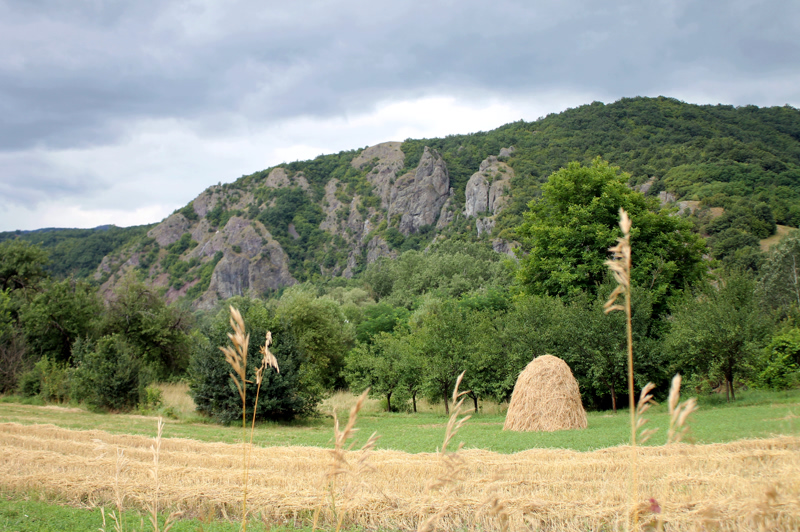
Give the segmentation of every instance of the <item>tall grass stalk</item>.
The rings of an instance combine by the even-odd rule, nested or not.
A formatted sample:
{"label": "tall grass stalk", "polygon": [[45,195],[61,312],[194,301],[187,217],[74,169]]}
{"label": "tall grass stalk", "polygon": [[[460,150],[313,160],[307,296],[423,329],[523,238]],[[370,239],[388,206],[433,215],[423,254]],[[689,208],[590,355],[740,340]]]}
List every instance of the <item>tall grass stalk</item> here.
{"label": "tall grass stalk", "polygon": [[[631,221],[626,211],[620,207],[620,220],[619,225],[623,235],[618,239],[616,245],[609,249],[613,256],[606,263],[618,284],[603,307],[606,314],[616,310],[624,311],[626,316],[627,347],[628,355],[628,377],[631,442],[631,487],[629,495],[629,506],[633,507],[633,502],[638,495],[636,436],[637,428],[634,389],[632,328],[631,295],[631,250],[630,239]],[[625,521],[628,530],[636,526],[637,517],[633,515],[633,524],[630,517]],[[617,301],[620,295],[624,295],[624,302],[621,306]]]}
{"label": "tall grass stalk", "polygon": [[249,345],[249,334],[246,333],[243,318],[236,307],[230,306],[230,323],[234,332],[227,334],[234,347],[226,346],[219,347],[233,370],[230,374],[242,401],[242,455],[243,486],[241,531],[246,532],[247,524],[247,496],[249,465],[259,393],[263,378],[263,373],[269,365],[279,372],[278,362],[275,356],[269,351],[269,347],[272,342],[271,332],[267,332],[264,346],[260,350],[263,355],[262,364],[256,371],[257,388],[250,433],[250,438],[248,443],[246,428],[246,397],[248,381],[246,377],[247,369],[247,357]]}
{"label": "tall grass stalk", "polygon": [[[439,453],[443,468],[443,473],[428,486],[428,490],[438,490],[448,486],[453,486],[460,478],[465,466],[464,461],[459,452],[463,446],[463,441],[459,444],[456,450],[452,452],[447,451],[449,445],[459,431],[471,416],[467,415],[458,419],[463,409],[464,397],[469,391],[460,392],[459,388],[465,373],[463,371],[458,377],[452,395],[453,404],[446,428],[445,435],[440,453]],[[446,506],[442,506],[439,510],[418,524],[417,532],[433,532],[438,521],[446,510]]]}

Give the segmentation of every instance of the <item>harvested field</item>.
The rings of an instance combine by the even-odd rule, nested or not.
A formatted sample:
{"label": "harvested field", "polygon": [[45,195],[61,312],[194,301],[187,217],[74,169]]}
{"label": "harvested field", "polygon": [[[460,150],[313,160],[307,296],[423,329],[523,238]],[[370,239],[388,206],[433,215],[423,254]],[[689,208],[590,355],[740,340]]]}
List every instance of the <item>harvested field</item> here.
{"label": "harvested field", "polygon": [[[347,509],[347,526],[413,529],[420,519],[446,507],[438,528],[498,529],[487,500],[495,496],[508,512],[512,529],[524,527],[548,530],[595,530],[601,527],[622,528],[627,508],[631,449],[623,446],[585,453],[565,450],[531,450],[509,455],[477,450],[461,451],[465,466],[460,480],[452,489],[431,493],[425,487],[441,472],[438,454],[377,450],[368,459],[373,468],[356,477],[344,476],[338,482],[337,507]],[[649,499],[655,499],[662,510],[658,515],[672,529],[759,530],[798,530],[800,519],[800,437],[778,438],[699,446],[682,444],[637,449],[642,521],[652,520]],[[115,435],[100,431],[74,431],[47,425],[24,426],[14,423],[0,424],[0,485],[4,490],[37,491],[82,505],[108,504],[112,499],[116,447],[123,449],[129,464],[119,479],[127,504],[141,506],[150,495],[151,439],[141,436]],[[161,445],[160,487],[161,505],[200,515],[213,507],[217,515],[234,517],[241,503],[241,446],[165,438]],[[324,519],[329,501],[324,476],[331,459],[330,450],[310,447],[254,448],[248,506],[277,522],[308,521],[314,509],[321,506]],[[358,451],[347,454],[351,463],[357,462]],[[98,439],[107,446],[98,450]]]}

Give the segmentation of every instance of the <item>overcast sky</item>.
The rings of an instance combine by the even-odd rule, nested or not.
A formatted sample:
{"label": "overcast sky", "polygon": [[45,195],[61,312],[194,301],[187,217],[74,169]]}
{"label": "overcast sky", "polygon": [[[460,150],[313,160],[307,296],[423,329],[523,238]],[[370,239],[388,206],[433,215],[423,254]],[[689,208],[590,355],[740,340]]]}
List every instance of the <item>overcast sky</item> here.
{"label": "overcast sky", "polygon": [[488,130],[517,119],[528,120],[597,100],[609,103],[623,97],[664,95],[696,103],[800,107],[800,3],[795,0],[656,1],[634,0],[476,1],[472,0],[202,1],[0,0],[0,231],[52,227],[128,226],[159,221],[208,187],[277,164],[388,141]]}

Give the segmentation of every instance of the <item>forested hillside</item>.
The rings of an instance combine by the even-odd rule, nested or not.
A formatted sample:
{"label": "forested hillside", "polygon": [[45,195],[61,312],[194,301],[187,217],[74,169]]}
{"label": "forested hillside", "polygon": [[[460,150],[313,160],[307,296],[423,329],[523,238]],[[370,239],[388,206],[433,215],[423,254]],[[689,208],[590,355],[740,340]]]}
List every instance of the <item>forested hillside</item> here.
{"label": "forested hillside", "polygon": [[[632,220],[635,369],[637,386],[653,381],[662,394],[672,374],[680,371],[697,390],[721,389],[733,396],[738,386],[785,388],[800,383],[800,268],[800,195],[800,112],[796,109],[690,105],[669,98],[633,98],[606,105],[597,102],[529,122],[516,122],[488,132],[383,144],[278,166],[205,189],[197,198],[155,226],[87,231],[43,231],[0,241],[3,390],[80,400],[105,408],[127,407],[146,399],[145,386],[154,379],[188,378],[200,410],[220,420],[231,420],[240,406],[218,346],[228,341],[230,304],[239,307],[252,333],[251,357],[258,360],[258,343],[271,330],[281,373],[265,378],[262,418],[285,419],[307,414],[330,390],[346,387],[384,397],[387,409],[414,410],[418,396],[444,401],[462,370],[473,402],[507,400],[519,371],[535,356],[550,352],[566,361],[579,381],[586,406],[613,409],[626,394],[625,320],[620,314],[605,315],[603,305],[613,289],[605,262],[619,235],[619,209],[624,208]],[[97,390],[113,389],[112,398],[99,396]],[[765,240],[778,242],[768,251],[760,246]]]}

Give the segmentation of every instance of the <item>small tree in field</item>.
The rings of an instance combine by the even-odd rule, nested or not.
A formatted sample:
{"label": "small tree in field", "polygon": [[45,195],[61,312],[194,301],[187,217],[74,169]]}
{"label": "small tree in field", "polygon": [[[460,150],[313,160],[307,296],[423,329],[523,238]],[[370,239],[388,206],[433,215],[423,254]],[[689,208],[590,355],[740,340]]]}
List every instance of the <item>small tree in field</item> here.
{"label": "small tree in field", "polygon": [[771,315],[762,305],[756,296],[756,283],[751,275],[741,272],[732,272],[718,279],[716,284],[709,284],[698,294],[686,297],[674,310],[671,329],[667,337],[667,348],[677,363],[684,367],[704,372],[719,372],[725,378],[727,400],[735,400],[734,379],[743,372],[747,365],[765,344],[774,325]]}

